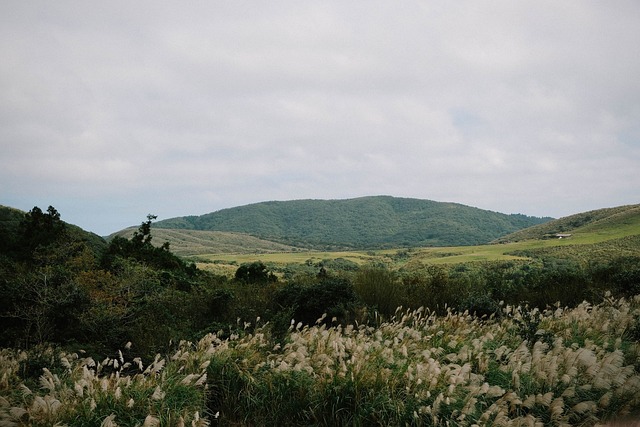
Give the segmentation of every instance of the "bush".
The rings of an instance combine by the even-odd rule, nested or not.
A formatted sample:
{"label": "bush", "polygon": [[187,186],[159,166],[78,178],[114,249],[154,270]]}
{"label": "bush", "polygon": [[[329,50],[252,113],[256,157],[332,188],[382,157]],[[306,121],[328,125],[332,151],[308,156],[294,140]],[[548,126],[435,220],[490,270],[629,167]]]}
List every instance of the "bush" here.
{"label": "bush", "polygon": [[473,293],[463,300],[459,307],[459,311],[462,312],[468,311],[469,314],[479,317],[499,316],[501,313],[501,305],[487,294]]}
{"label": "bush", "polygon": [[[274,295],[274,310],[281,329],[285,320],[287,327],[291,319],[306,325],[312,325],[324,315],[326,315],[322,322],[329,325],[334,317],[339,322],[347,322],[351,320],[357,306],[358,298],[351,283],[347,280],[342,278],[327,278],[318,282],[307,285],[292,283],[285,286]],[[290,319],[283,319],[283,313]]]}
{"label": "bush", "polygon": [[358,272],[354,279],[354,288],[361,300],[369,307],[377,311],[387,318],[393,316],[397,308],[402,305],[404,297],[404,292],[395,274],[386,268],[378,267],[365,267]]}
{"label": "bush", "polygon": [[275,275],[269,271],[266,265],[260,261],[255,262],[242,264],[236,271],[235,276],[236,280],[249,284],[259,284],[263,285],[268,283],[278,281]]}

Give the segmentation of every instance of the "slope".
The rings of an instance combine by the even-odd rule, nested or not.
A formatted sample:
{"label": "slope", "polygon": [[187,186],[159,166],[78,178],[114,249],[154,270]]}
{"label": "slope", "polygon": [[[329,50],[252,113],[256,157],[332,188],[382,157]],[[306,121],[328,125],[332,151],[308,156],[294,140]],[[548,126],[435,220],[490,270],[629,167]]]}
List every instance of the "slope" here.
{"label": "slope", "polygon": [[[183,229],[166,229],[158,228],[154,225],[152,229],[152,244],[161,245],[165,242],[169,242],[171,252],[179,256],[186,257],[207,254],[253,254],[287,252],[293,252],[305,249],[260,239],[246,234],[239,233]],[[132,227],[113,234],[107,238],[110,239],[117,235],[129,239],[138,228]]]}

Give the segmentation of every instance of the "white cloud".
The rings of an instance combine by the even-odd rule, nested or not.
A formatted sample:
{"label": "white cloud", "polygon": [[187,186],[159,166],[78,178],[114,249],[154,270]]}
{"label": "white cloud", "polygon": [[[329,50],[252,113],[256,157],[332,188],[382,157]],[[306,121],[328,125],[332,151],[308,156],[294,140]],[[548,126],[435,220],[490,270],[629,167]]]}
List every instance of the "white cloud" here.
{"label": "white cloud", "polygon": [[342,198],[376,193],[465,203],[496,211],[558,216],[606,206],[638,202],[640,144],[640,59],[635,53],[640,35],[638,2],[513,3],[508,1],[422,2],[201,2],[185,5],[166,2],[9,2],[0,4],[0,91],[0,202],[28,210],[35,204],[54,204],[66,219],[103,234],[140,221],[150,210],[162,217],[203,213],[226,207],[270,199]]}

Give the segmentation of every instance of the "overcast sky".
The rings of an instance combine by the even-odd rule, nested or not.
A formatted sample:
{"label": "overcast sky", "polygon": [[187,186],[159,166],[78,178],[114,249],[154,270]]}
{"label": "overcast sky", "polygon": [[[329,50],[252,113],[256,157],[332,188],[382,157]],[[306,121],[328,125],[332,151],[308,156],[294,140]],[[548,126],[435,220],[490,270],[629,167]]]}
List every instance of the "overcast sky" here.
{"label": "overcast sky", "polygon": [[599,1],[277,1],[44,1],[2,0],[0,10],[0,204],[26,210],[54,205],[64,220],[103,235],[143,222],[149,212],[161,219],[200,214],[266,200],[339,199],[381,194],[461,203],[500,212],[559,217],[588,210],[640,202],[640,1]]}

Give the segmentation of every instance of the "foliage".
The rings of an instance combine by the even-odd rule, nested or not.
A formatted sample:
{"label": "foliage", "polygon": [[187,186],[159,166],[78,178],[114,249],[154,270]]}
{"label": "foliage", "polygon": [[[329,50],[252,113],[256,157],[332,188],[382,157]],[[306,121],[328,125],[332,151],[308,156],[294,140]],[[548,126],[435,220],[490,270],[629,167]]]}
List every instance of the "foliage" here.
{"label": "foliage", "polygon": [[403,305],[403,300],[399,282],[395,273],[383,267],[377,266],[368,266],[359,270],[354,278],[354,288],[361,300],[369,307],[387,318],[391,317],[399,306]]}
{"label": "foliage", "polygon": [[11,251],[16,249],[16,243],[18,239],[19,229],[19,224],[23,221],[25,214],[23,211],[0,205],[0,254],[5,254],[9,255]]}
{"label": "foliage", "polygon": [[501,308],[500,303],[487,294],[477,292],[473,292],[463,299],[457,309],[462,312],[466,312],[481,318],[488,318],[494,316],[499,316],[501,312]]}
{"label": "foliage", "polygon": [[105,354],[135,339],[139,355],[148,355],[166,347],[171,339],[178,341],[191,336],[220,320],[230,321],[228,302],[234,298],[231,293],[220,288],[221,279],[197,270],[193,264],[187,264],[169,251],[168,244],[158,248],[151,245],[151,215],[131,240],[124,239],[112,241],[105,251],[96,251],[91,239],[77,234],[74,229],[61,221],[59,213],[51,206],[46,214],[36,207],[15,225],[14,244],[20,245],[21,250],[0,254],[0,316],[3,326],[0,330],[0,345],[27,348],[49,342],[72,346],[81,345],[92,352]]}
{"label": "foliage", "polygon": [[336,322],[346,323],[352,318],[358,303],[358,297],[351,283],[347,279],[336,277],[324,277],[312,283],[288,283],[274,294],[273,300],[274,308],[274,328],[276,335],[281,336],[291,323],[298,323],[302,325],[312,325],[318,323],[332,324]]}
{"label": "foliage", "polygon": [[277,277],[271,272],[270,272],[265,264],[259,261],[240,265],[236,271],[235,275],[235,279],[246,284],[256,284],[263,285],[268,283],[277,281]]}
{"label": "foliage", "polygon": [[54,207],[49,206],[46,213],[36,206],[25,215],[19,227],[19,247],[23,252],[23,257],[31,255],[38,247],[45,247],[54,243],[59,240],[65,231],[66,225],[61,219],[58,211]]}

